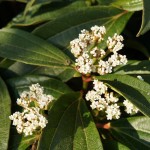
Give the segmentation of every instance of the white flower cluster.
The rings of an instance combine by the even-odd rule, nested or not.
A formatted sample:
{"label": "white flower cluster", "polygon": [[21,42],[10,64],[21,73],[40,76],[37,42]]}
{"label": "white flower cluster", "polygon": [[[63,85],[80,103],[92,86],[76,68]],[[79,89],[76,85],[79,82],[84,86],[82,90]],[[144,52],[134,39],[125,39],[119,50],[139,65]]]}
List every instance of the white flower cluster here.
{"label": "white flower cluster", "polygon": [[20,112],[15,112],[13,115],[9,116],[10,120],[14,121],[13,122],[13,125],[15,125],[18,133],[24,133],[25,135],[26,136],[31,135],[37,130],[39,130],[45,127],[48,122],[46,118],[42,114],[44,110],[47,110],[49,104],[53,99],[54,101],[54,97],[50,95],[47,95],[43,93],[44,91],[43,87],[42,87],[37,83],[38,84],[33,84],[29,87],[30,91],[24,91],[17,100],[17,104],[23,107],[24,108],[22,113]]}
{"label": "white flower cluster", "polygon": [[25,91],[19,96],[21,97],[17,99],[17,104],[25,108],[29,106],[32,101],[36,102],[37,107],[41,108],[39,109],[44,109],[46,110],[48,105],[54,98],[53,96],[49,95],[47,95],[43,93],[44,91],[43,87],[42,87],[37,83],[38,84],[33,84],[29,87],[30,91]]}
{"label": "white flower cluster", "polygon": [[39,113],[40,109],[36,107],[33,107],[29,108],[25,108],[23,112],[22,113],[18,112],[16,112],[12,115],[9,117],[12,121],[13,119],[13,125],[17,127],[16,128],[18,132],[19,133],[23,133],[26,135],[24,136],[32,135],[35,130],[39,128],[44,128],[48,122],[46,118],[42,115]]}
{"label": "white flower cluster", "polygon": [[[95,79],[93,83],[94,85],[93,90],[87,92],[86,97],[85,95],[86,100],[91,102],[91,103],[90,107],[97,110],[105,113],[107,118],[107,120],[118,119],[120,118],[121,113],[119,105],[116,103],[120,100],[116,97],[115,97],[113,92],[108,92],[108,88],[103,82],[96,80]],[[128,114],[137,113],[138,111],[138,109],[131,103],[127,100],[126,99],[123,103],[126,108],[125,110]]]}
{"label": "white flower cluster", "polygon": [[115,97],[113,92],[108,93],[108,88],[103,82],[96,80],[95,79],[93,83],[94,85],[94,90],[88,91],[88,92],[85,97],[87,101],[91,101],[92,104],[90,105],[92,109],[97,109],[98,111],[102,111],[106,113],[107,120],[118,119],[120,118],[121,113],[119,107],[116,102],[118,102],[119,99],[116,97]]}
{"label": "white flower cluster", "polygon": [[126,110],[125,108],[126,113],[131,114],[137,113],[139,111],[137,107],[136,109],[136,105],[135,107],[130,101],[126,100],[125,99],[123,103],[126,108]]}
{"label": "white flower cluster", "polygon": [[[104,50],[97,47],[97,44],[104,40],[104,35],[106,34],[106,30],[104,26],[100,26],[94,25],[96,26],[91,27],[91,32],[90,32],[87,30],[83,29],[79,35],[79,37],[70,42],[71,50],[71,51],[76,58],[76,63],[75,63],[77,70],[81,73],[85,74],[89,74],[93,72],[96,72],[102,75],[113,72],[112,71],[113,67],[115,67],[119,65],[125,64],[127,63],[127,59],[125,55],[118,54],[118,51],[122,49],[124,45],[122,44],[123,38],[121,35],[117,35],[116,32],[113,37],[108,37],[108,39],[106,42],[107,47],[108,47],[107,51]],[[107,56],[109,53],[113,53],[107,60],[103,60],[103,58]]]}

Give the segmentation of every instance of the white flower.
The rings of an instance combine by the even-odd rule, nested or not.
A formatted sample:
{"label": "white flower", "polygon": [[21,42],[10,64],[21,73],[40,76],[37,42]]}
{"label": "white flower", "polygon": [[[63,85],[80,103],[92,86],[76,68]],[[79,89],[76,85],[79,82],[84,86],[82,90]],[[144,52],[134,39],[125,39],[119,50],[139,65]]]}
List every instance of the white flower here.
{"label": "white flower", "polygon": [[46,118],[39,113],[39,108],[34,107],[25,109],[24,110],[22,113],[18,112],[16,112],[12,115],[8,117],[13,121],[13,125],[15,125],[18,132],[19,133],[23,133],[26,135],[24,136],[32,135],[35,131],[36,130],[42,128],[44,128],[48,122]]}
{"label": "white flower", "polygon": [[91,102],[101,99],[101,97],[98,93],[97,91],[91,90],[92,91],[88,91],[88,93],[87,93],[85,98],[86,98],[87,101],[91,101]]}
{"label": "white flower", "polygon": [[130,101],[126,100],[125,99],[123,103],[126,108],[125,109],[126,113],[130,114],[137,113],[139,111],[137,107],[133,105]]}
{"label": "white flower", "polygon": [[113,96],[113,92],[109,92],[111,93],[106,93],[105,96],[106,101],[109,103],[114,103],[118,102],[119,99],[117,97]]}
{"label": "white flower", "polygon": [[93,81],[94,86],[93,89],[95,89],[101,96],[101,94],[105,94],[105,92],[106,92],[108,88],[103,82],[96,80]]}
{"label": "white flower", "polygon": [[26,92],[28,91],[23,91],[25,92],[21,93],[20,98],[17,99],[17,104],[25,108],[29,107],[30,103],[33,101],[37,103],[38,104],[37,108],[38,107],[42,109],[47,109],[48,106],[50,102],[54,100],[54,97],[51,95],[47,95],[43,93],[44,91],[43,87],[42,87],[37,83],[38,84],[33,84],[29,87],[30,91]]}
{"label": "white flower", "polygon": [[99,47],[94,47],[90,52],[91,55],[92,53],[93,57],[102,57],[107,53],[102,49],[97,48]]}
{"label": "white flower", "polygon": [[116,32],[112,38],[110,37],[108,37],[107,43],[108,49],[114,53],[122,49],[124,45],[121,43],[123,41],[123,37],[121,35],[117,35],[117,34]]}
{"label": "white flower", "polygon": [[99,43],[102,39],[103,41],[103,35],[107,34],[106,33],[106,28],[103,26],[98,26],[96,25],[92,27],[91,26],[91,30],[94,36],[93,35],[93,40],[94,40],[98,39]]}
{"label": "white flower", "polygon": [[116,104],[109,105],[106,109],[106,111],[105,111],[107,115],[106,114],[107,120],[118,119],[120,118],[121,113],[118,105],[115,103]]}
{"label": "white flower", "polygon": [[108,73],[111,73],[112,71],[112,66],[108,63],[110,62],[106,61],[100,60],[98,66],[98,72],[100,75],[104,75]]}
{"label": "white flower", "polygon": [[[77,70],[82,74],[99,73],[100,75],[104,75],[112,72],[113,67],[115,67],[119,65],[126,64],[127,62],[126,56],[118,54],[117,52],[122,49],[124,45],[122,44],[123,38],[122,36],[115,33],[113,37],[108,37],[108,41],[104,41],[107,45],[108,46],[108,50],[106,51],[100,48],[98,48],[98,43],[101,43],[102,40],[104,40],[104,36],[106,33],[106,29],[104,26],[100,26],[94,25],[96,26],[91,27],[91,32],[87,30],[83,29],[79,35],[79,37],[75,39],[70,42],[71,51],[76,58],[75,61],[76,61],[75,65]],[[110,52],[113,52],[113,56],[112,54],[109,58],[108,55]]]}

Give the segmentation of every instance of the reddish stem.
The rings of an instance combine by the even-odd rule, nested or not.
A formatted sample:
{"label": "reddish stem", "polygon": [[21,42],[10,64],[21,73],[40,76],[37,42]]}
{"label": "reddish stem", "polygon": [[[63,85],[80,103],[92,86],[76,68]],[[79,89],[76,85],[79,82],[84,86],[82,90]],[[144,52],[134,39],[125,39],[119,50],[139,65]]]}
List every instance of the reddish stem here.
{"label": "reddish stem", "polygon": [[97,123],[96,126],[97,128],[110,129],[110,123],[103,124],[99,123]]}

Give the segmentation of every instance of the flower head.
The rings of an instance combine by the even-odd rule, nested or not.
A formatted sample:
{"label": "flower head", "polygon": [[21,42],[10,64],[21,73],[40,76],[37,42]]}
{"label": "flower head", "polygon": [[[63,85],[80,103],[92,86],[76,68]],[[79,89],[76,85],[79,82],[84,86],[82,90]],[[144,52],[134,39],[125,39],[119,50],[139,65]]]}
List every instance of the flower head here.
{"label": "flower head", "polygon": [[25,135],[26,136],[31,135],[35,132],[40,130],[44,128],[48,122],[46,118],[43,115],[44,111],[42,110],[47,110],[49,103],[54,100],[54,97],[52,95],[48,95],[44,94],[44,88],[42,87],[37,83],[38,84],[33,84],[28,88],[31,90],[27,91],[23,91],[20,95],[20,98],[17,99],[17,104],[24,108],[22,112],[15,112],[13,115],[9,116],[10,120],[14,121],[13,122],[13,125],[16,126],[17,132],[20,133],[24,133]]}
{"label": "flower head", "polygon": [[[96,72],[102,75],[113,72],[112,71],[113,67],[115,67],[119,65],[123,65],[127,63],[127,60],[125,55],[118,54],[118,51],[122,49],[124,45],[122,44],[123,38],[122,36],[115,33],[113,37],[108,37],[108,38],[105,42],[104,38],[104,37],[106,33],[106,29],[104,26],[100,26],[94,25],[96,26],[91,27],[91,31],[90,31],[83,29],[79,35],[79,37],[75,39],[70,42],[71,51],[76,58],[76,62],[75,65],[78,71],[83,74],[88,74]],[[102,42],[103,40],[106,44],[107,45],[107,49],[106,51],[101,48],[99,48],[98,44]],[[113,54],[109,56],[108,54],[111,54],[112,52]],[[104,59],[105,57],[105,61]]]}

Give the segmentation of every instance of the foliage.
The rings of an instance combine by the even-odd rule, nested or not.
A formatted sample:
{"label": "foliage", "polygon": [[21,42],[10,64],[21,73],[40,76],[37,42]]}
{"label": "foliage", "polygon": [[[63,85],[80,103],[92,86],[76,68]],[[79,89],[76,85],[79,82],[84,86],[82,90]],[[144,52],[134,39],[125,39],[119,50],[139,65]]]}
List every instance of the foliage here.
{"label": "foliage", "polygon": [[[114,150],[141,149],[150,149],[150,69],[150,49],[149,42],[150,16],[149,12],[150,0],[65,0],[15,0],[25,5],[24,10],[16,16],[4,27],[0,31],[0,104],[0,149],[21,150],[30,149],[45,150],[49,149],[66,150],[104,150],[110,149]],[[75,67],[75,58],[71,52],[70,41],[76,38],[82,29],[90,29],[93,25],[105,26],[107,30],[104,40],[114,35],[114,33],[121,34],[125,37],[122,53],[126,55],[128,59],[128,64],[115,67],[111,74],[103,75],[96,73],[86,75],[78,72],[78,68]],[[28,90],[29,86],[38,83],[44,88],[45,93],[54,96],[55,100],[46,112],[48,123],[41,133],[35,133],[32,135],[24,137],[24,134],[18,134],[14,126],[10,124],[9,116],[16,111],[21,111],[21,108],[17,106],[16,101],[22,92]],[[92,110],[90,106],[90,102],[86,100],[86,94],[93,88],[92,81],[95,80],[102,81],[121,101],[120,105],[122,114],[118,120],[115,119],[109,120],[96,110]],[[139,109],[138,114],[126,114],[123,110],[123,100],[126,99]],[[106,49],[106,43],[104,42],[98,45],[101,49]],[[137,78],[140,74],[144,81]],[[141,28],[139,20],[141,20]],[[12,3],[10,0],[8,3]]]}

